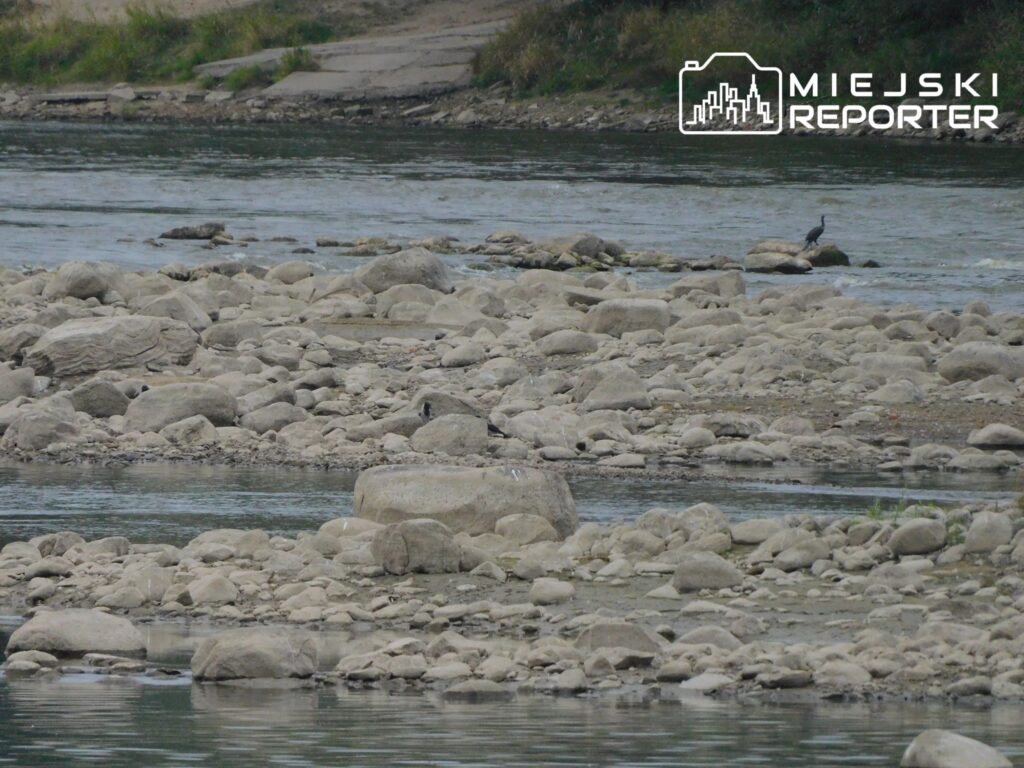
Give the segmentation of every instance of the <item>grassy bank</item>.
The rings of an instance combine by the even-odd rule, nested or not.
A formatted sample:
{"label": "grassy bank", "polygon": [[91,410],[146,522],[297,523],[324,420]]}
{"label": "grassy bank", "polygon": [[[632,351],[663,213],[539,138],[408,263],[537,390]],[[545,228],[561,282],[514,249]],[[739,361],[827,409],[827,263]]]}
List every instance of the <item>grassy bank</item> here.
{"label": "grassy bank", "polygon": [[[117,23],[86,22],[64,18],[43,20],[12,11],[0,19],[0,81],[50,86],[74,82],[162,82],[191,79],[194,65],[244,55],[269,47],[297,47],[337,39],[358,31],[354,23],[343,18],[324,18],[303,9],[307,4],[297,0],[267,0],[252,6],[188,19],[179,18],[164,9],[139,7],[129,11],[125,20]],[[310,64],[308,55],[296,50],[283,65],[293,69]],[[248,79],[267,78],[267,73],[248,72]]]}
{"label": "grassy bank", "polygon": [[[686,60],[701,60],[717,51],[747,51],[761,62],[795,72],[873,72],[877,77],[894,83],[897,73],[944,72],[999,72],[1001,81],[1001,106],[1019,111],[1024,105],[1024,8],[1018,0],[838,0],[628,0],[579,0],[561,8],[540,8],[524,13],[482,52],[478,61],[478,85],[507,82],[523,93],[545,94],[582,91],[604,87],[647,89],[668,98],[675,95],[678,70]],[[697,88],[713,87],[714,83],[693,80]]]}

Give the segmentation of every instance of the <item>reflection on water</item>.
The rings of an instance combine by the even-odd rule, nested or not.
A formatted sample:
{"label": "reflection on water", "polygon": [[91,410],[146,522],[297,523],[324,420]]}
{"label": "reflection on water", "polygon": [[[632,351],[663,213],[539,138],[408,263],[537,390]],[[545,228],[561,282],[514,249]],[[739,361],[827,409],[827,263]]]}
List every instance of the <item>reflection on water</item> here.
{"label": "reflection on water", "polygon": [[188,680],[158,685],[144,679],[97,681],[84,675],[51,682],[13,681],[0,685],[0,765],[37,766],[75,765],[134,766],[204,765],[209,766],[411,766],[415,765],[474,766],[754,766],[836,768],[843,766],[894,766],[906,745],[921,729],[948,727],[998,747],[1011,758],[1024,755],[1024,734],[1019,727],[1023,713],[1019,707],[998,706],[986,711],[940,705],[777,705],[689,699],[656,702],[528,698],[498,705],[445,704],[430,695],[394,695],[338,689],[262,690],[191,685]]}
{"label": "reflection on water", "polygon": [[[53,264],[71,257],[107,259],[135,268],[242,257],[265,263],[287,260],[294,245],[267,242],[272,236],[294,236],[309,244],[321,234],[350,240],[365,235],[417,238],[441,234],[477,241],[496,229],[517,229],[532,237],[589,229],[638,249],[657,249],[696,260],[718,253],[740,258],[754,242],[766,238],[798,239],[825,213],[830,216],[826,239],[834,239],[858,262],[871,258],[885,265],[881,270],[821,270],[803,278],[750,275],[754,287],[777,283],[839,282],[847,292],[883,303],[913,302],[925,306],[959,307],[980,296],[999,308],[1017,307],[1024,284],[1024,236],[1019,225],[1024,206],[1024,151],[1017,147],[798,138],[682,137],[677,134],[606,134],[359,128],[308,125],[240,126],[83,125],[0,123],[0,243],[0,264]],[[141,242],[181,222],[223,220],[232,232],[261,238],[247,249],[222,249],[214,256],[194,243],[178,242],[158,250]],[[362,262],[323,248],[313,258],[331,269],[350,269]],[[646,272],[641,282],[663,285],[678,276]]]}
{"label": "reflection on water", "polygon": [[[83,465],[0,464],[0,544],[58,530],[73,530],[89,538],[121,534],[135,541],[183,544],[202,531],[214,528],[262,528],[272,534],[290,535],[315,530],[326,520],[351,513],[356,472],[161,464],[109,468]],[[1007,499],[1022,491],[1019,475],[964,475],[929,473],[902,476],[792,468],[761,470],[736,478],[737,469],[712,468],[689,480],[579,478],[570,482],[581,519],[606,523],[635,517],[656,506],[678,509],[700,502],[715,502],[732,518],[804,514],[861,514],[879,498],[887,507],[901,501],[947,503]]]}

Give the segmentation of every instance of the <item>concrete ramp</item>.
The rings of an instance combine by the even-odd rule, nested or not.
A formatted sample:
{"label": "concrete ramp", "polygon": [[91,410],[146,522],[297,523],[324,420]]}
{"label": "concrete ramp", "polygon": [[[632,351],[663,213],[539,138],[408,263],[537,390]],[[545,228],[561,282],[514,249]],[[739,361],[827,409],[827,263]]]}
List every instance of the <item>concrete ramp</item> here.
{"label": "concrete ramp", "polygon": [[[466,87],[471,81],[473,59],[476,53],[503,25],[504,20],[481,23],[421,33],[414,32],[316,45],[307,47],[320,66],[320,71],[296,72],[264,90],[265,95],[285,98],[315,96],[354,100],[424,96]],[[249,56],[202,65],[196,68],[196,73],[223,77],[240,67],[257,66],[269,70],[274,70],[287,49],[270,49]]]}

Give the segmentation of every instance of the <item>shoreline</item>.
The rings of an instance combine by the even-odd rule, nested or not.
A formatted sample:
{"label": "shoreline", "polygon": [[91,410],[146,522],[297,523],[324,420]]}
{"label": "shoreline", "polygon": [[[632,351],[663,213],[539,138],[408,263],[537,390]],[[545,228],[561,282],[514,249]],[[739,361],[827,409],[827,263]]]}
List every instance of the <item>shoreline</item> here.
{"label": "shoreline", "polygon": [[[173,86],[120,86],[50,92],[29,88],[0,89],[0,120],[100,122],[148,122],[194,124],[330,124],[357,127],[433,127],[504,130],[556,130],[641,133],[678,131],[675,104],[652,104],[649,95],[632,91],[599,91],[544,97],[517,96],[506,85],[477,90],[473,88],[420,97],[352,101],[325,97],[282,98],[265,96],[257,92],[202,91]],[[961,143],[1024,144],[1024,121],[1019,116],[1002,120],[998,132],[987,129],[971,132],[946,128],[898,131],[868,129],[783,131],[785,136],[827,136],[839,138],[873,138]]]}

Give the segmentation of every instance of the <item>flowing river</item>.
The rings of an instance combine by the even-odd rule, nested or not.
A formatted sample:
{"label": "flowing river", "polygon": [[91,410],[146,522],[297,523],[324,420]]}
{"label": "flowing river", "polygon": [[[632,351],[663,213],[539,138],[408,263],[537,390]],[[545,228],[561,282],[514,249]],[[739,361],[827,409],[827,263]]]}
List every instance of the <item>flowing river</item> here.
{"label": "flowing river", "polygon": [[[957,308],[981,296],[995,308],[1020,308],[1024,283],[1024,151],[1021,147],[895,141],[784,137],[683,137],[677,134],[607,134],[425,129],[342,128],[324,125],[206,126],[123,124],[0,123],[0,265],[55,265],[69,259],[109,260],[126,266],[154,268],[174,260],[194,264],[217,258],[245,258],[265,265],[289,259],[294,244],[268,241],[275,237],[292,237],[309,247],[318,236],[416,238],[447,234],[474,243],[497,229],[515,229],[532,238],[585,229],[634,249],[656,249],[695,260],[719,254],[741,259],[752,244],[767,237],[798,240],[826,213],[829,222],[824,241],[834,241],[858,263],[874,258],[883,269],[825,269],[806,276],[753,276],[754,288],[776,283],[825,282],[877,303]],[[243,251],[229,248],[212,253],[192,243],[171,243],[159,249],[142,242],[177,224],[222,220],[232,234],[261,239]],[[311,258],[329,269],[354,268],[360,261],[325,248]],[[637,279],[656,286],[676,279],[672,274],[643,273]]]}

